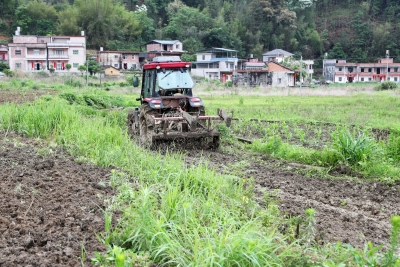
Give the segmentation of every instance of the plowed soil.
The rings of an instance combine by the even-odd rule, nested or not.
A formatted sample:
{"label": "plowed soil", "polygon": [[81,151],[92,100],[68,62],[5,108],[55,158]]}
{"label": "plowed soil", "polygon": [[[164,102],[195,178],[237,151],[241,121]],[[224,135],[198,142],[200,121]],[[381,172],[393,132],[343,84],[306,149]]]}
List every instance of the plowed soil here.
{"label": "plowed soil", "polygon": [[86,255],[85,266],[89,264],[94,251],[105,251],[104,247],[98,240],[95,234],[104,231],[104,217],[102,211],[105,207],[104,200],[113,194],[112,188],[108,187],[109,170],[78,162],[59,149],[52,150],[33,139],[23,138],[14,134],[0,132],[0,266],[82,266],[81,261],[83,250]]}
{"label": "plowed soil", "polygon": [[359,248],[363,247],[365,241],[370,241],[376,244],[387,244],[390,236],[390,216],[400,214],[400,184],[389,186],[383,183],[342,178],[339,171],[330,179],[307,175],[301,173],[311,172],[312,167],[269,159],[259,155],[243,152],[239,154],[219,151],[202,151],[188,151],[186,161],[189,165],[208,158],[209,166],[222,173],[236,174],[240,177],[253,177],[255,182],[255,193],[261,205],[265,205],[263,195],[278,190],[277,200],[282,212],[291,216],[304,215],[304,211],[308,208],[316,209],[317,226],[316,224],[318,242],[339,242],[347,243]]}

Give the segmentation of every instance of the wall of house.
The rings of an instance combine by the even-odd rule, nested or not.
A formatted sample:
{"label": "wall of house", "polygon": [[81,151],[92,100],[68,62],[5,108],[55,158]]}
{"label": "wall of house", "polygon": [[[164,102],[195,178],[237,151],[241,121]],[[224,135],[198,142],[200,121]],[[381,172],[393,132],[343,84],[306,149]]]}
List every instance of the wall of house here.
{"label": "wall of house", "polygon": [[100,59],[99,64],[102,65],[109,65],[114,67],[118,69],[120,68],[120,58],[121,54],[116,52],[100,52]]}
{"label": "wall of house", "polygon": [[127,70],[128,70],[132,68],[133,65],[135,70],[140,68],[139,59],[139,53],[123,53],[122,60],[122,68],[125,69],[125,65]]}
{"label": "wall of house", "polygon": [[271,86],[276,87],[289,87],[294,86],[295,82],[294,81],[294,77],[293,73],[281,72],[272,72],[272,78],[271,76],[272,82]]}
{"label": "wall of house", "polygon": [[219,73],[219,69],[214,68],[204,69],[199,69],[195,68],[197,69],[191,69],[191,74],[197,76],[210,79],[218,79],[220,78]]}
{"label": "wall of house", "polygon": [[157,43],[153,44],[147,44],[146,48],[148,52],[151,51],[164,51],[163,46],[160,44]]}
{"label": "wall of house", "polygon": [[[22,44],[9,44],[9,64],[10,68],[12,71],[16,70],[25,71],[29,69],[27,69],[26,54],[26,49],[24,45]],[[17,51],[20,51],[20,54],[16,54]]]}
{"label": "wall of house", "polygon": [[195,56],[197,57],[197,61],[209,61],[214,57],[216,56],[211,53],[199,53]]}

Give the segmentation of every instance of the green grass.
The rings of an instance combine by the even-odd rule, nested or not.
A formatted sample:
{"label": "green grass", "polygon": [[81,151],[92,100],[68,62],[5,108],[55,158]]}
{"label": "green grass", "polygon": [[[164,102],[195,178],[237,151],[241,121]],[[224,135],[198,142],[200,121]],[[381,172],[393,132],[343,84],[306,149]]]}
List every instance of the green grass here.
{"label": "green grass", "polygon": [[300,96],[240,96],[234,95],[212,96],[202,96],[202,99],[205,104],[207,113],[212,114],[216,114],[217,109],[221,108],[229,111],[234,110],[234,117],[245,119],[252,118],[268,120],[280,120],[304,122],[328,122],[339,123],[347,125],[353,124],[377,128],[394,130],[400,133],[400,125],[398,122],[398,111],[400,108],[400,98],[392,95],[390,92],[380,92],[372,95],[362,94],[342,97]]}

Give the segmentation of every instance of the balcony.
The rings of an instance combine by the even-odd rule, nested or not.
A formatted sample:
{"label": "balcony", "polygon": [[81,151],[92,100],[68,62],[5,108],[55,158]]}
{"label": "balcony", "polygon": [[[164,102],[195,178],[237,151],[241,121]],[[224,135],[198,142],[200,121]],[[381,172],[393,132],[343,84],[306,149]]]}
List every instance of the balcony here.
{"label": "balcony", "polygon": [[83,43],[73,43],[67,42],[65,43],[47,43],[47,46],[50,47],[72,47],[70,46],[79,47],[83,47],[86,45]]}
{"label": "balcony", "polygon": [[27,53],[26,58],[31,60],[34,59],[42,60],[46,59],[46,54],[28,54]]}
{"label": "balcony", "polygon": [[69,59],[69,57],[70,56],[66,55],[50,54],[48,58],[51,59]]}

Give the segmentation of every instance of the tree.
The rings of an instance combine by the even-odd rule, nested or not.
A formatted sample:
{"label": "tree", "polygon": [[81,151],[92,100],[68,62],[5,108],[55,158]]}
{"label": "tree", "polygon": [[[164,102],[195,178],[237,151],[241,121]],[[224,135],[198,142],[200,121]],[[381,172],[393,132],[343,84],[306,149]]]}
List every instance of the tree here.
{"label": "tree", "polygon": [[182,41],[186,50],[192,52],[204,47],[201,41],[207,34],[210,29],[212,29],[213,23],[211,19],[206,15],[198,11],[198,9],[184,6],[179,9],[175,11],[170,11],[169,16],[169,23],[164,29],[165,36],[171,39],[178,39]]}
{"label": "tree", "polygon": [[328,56],[331,59],[343,59],[347,58],[347,54],[343,51],[343,49],[341,45],[341,43],[336,43],[334,47],[329,51]]}
{"label": "tree", "polygon": [[21,29],[21,33],[25,35],[44,35],[51,34],[56,30],[57,13],[54,7],[45,3],[41,0],[39,0],[30,2],[26,5],[20,5],[15,12],[16,19],[13,24],[14,28],[20,25]]}
{"label": "tree", "polygon": [[82,77],[83,75],[83,73],[87,71],[86,65],[80,65],[79,64],[78,69],[81,73]]}
{"label": "tree", "polygon": [[[85,61],[85,65],[87,64],[88,66],[88,70],[91,76],[95,75],[95,74],[100,72],[101,70],[101,66],[99,65],[97,61],[93,60],[88,60],[88,62],[86,63]],[[85,69],[86,71],[86,66]]]}
{"label": "tree", "polygon": [[92,47],[105,47],[110,40],[118,40],[122,42],[132,42],[134,38],[141,33],[140,25],[134,13],[126,10],[121,4],[117,3],[113,0],[75,0],[74,5],[60,12],[58,28],[59,34],[77,34],[76,30],[80,29],[84,30],[86,33],[88,45]]}
{"label": "tree", "polygon": [[[68,71],[69,72],[72,66],[70,65],[72,64],[67,63],[65,66],[65,67]],[[70,82],[72,82],[72,77],[70,77]]]}
{"label": "tree", "polygon": [[182,60],[183,61],[188,62],[192,62],[196,61],[196,54],[182,54],[181,58]]}

